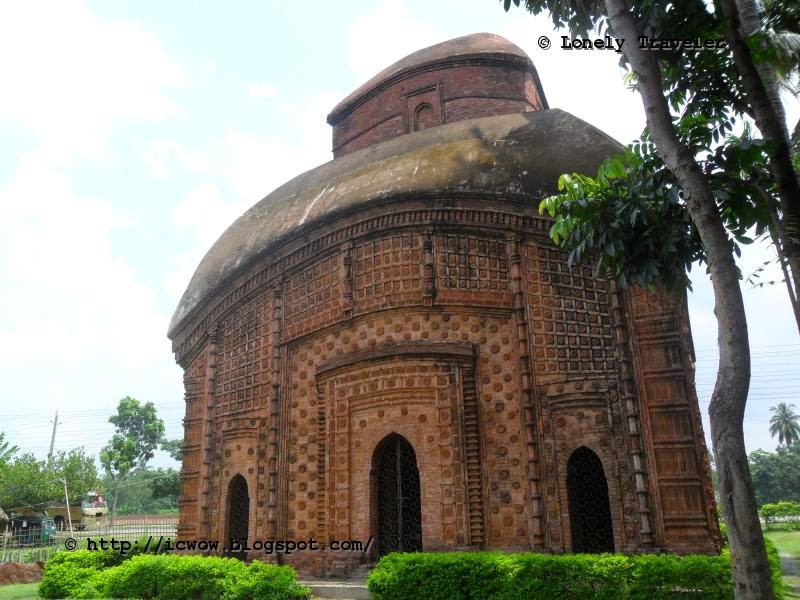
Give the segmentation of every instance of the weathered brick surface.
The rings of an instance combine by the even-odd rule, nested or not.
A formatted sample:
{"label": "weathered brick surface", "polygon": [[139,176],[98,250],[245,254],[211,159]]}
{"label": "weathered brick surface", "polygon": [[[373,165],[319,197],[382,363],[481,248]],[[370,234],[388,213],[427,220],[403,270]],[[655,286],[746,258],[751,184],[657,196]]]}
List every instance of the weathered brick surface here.
{"label": "weathered brick surface", "polygon": [[[715,552],[718,547],[718,531],[694,383],[685,299],[641,290],[622,291],[584,266],[568,267],[565,254],[553,246],[533,201],[472,194],[467,197],[403,198],[326,218],[245,267],[203,303],[174,338],[177,358],[185,370],[186,412],[179,538],[226,539],[230,528],[229,486],[236,474],[246,479],[249,497],[249,540],[366,540],[377,537],[376,447],[391,434],[401,434],[413,447],[420,476],[423,548],[429,550],[473,548],[567,552],[573,549],[566,465],[575,450],[585,445],[599,457],[607,483],[615,550],[630,552],[657,550]],[[527,72],[499,64],[451,65],[447,73],[431,69],[394,83],[340,118],[334,136],[345,144],[366,144],[406,130],[389,128],[394,119],[416,114],[426,124],[499,110],[536,109],[537,91]],[[375,557],[357,552],[300,552],[266,560],[285,561],[316,575],[342,574]],[[418,96],[432,106],[418,113],[406,111],[410,98]],[[385,115],[383,130],[369,124]]]}
{"label": "weathered brick surface", "polygon": [[473,65],[439,67],[409,76],[392,83],[333,121],[333,153],[337,157],[398,136],[441,124],[481,117],[538,110],[544,108],[540,92],[530,69],[517,61],[489,62]]}

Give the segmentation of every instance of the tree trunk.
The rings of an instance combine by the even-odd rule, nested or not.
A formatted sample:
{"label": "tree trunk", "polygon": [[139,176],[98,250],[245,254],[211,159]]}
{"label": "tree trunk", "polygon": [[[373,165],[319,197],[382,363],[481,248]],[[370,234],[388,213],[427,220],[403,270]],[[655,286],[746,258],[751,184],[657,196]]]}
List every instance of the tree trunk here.
{"label": "tree trunk", "polygon": [[[792,164],[792,148],[774,71],[768,63],[756,63],[746,40],[748,36],[761,31],[762,27],[755,3],[751,0],[721,0],[736,69],[742,77],[750,100],[755,121],[763,136],[773,144],[768,148],[781,200],[781,214],[779,230],[783,244],[783,250],[791,272],[791,278],[786,282],[794,291],[795,298],[800,296],[800,182]],[[796,320],[800,331],[800,320]]]}
{"label": "tree trunk", "polygon": [[779,226],[780,220],[774,199],[755,181],[750,181],[751,186],[760,196],[767,207],[770,214],[770,219],[769,232],[777,253],[779,263],[781,267],[794,316],[800,329],[800,306],[793,286],[791,277],[787,267],[788,263],[783,250],[783,242],[779,232]]}
{"label": "tree trunk", "polygon": [[[763,33],[763,26],[757,3],[753,0],[733,0],[729,2],[725,1],[724,12],[728,20],[734,14],[741,33],[746,37],[759,33]],[[780,97],[780,91],[776,74],[772,65],[766,62],[761,62],[755,66],[773,109],[784,131],[784,137],[788,137],[788,130],[785,124],[785,114]]]}
{"label": "tree trunk", "polygon": [[660,68],[654,54],[643,50],[637,44],[639,31],[626,0],[605,0],[610,27],[615,35],[625,39],[624,53],[637,77],[644,105],[649,131],[664,162],[680,182],[686,199],[687,208],[703,243],[714,289],[720,357],[717,378],[709,409],[712,439],[720,483],[720,495],[729,526],[729,537],[732,553],[734,588],[736,598],[740,600],[769,600],[773,598],[772,583],[750,477],[742,426],[750,379],[750,361],[748,335],[743,300],[731,245],[707,180],[689,149],[681,143],[674,131],[668,105],[663,93]]}
{"label": "tree trunk", "polygon": [[116,510],[117,504],[119,483],[119,479],[116,479],[115,482],[113,500],[112,498],[111,519],[110,525],[113,527],[115,523],[116,517]]}

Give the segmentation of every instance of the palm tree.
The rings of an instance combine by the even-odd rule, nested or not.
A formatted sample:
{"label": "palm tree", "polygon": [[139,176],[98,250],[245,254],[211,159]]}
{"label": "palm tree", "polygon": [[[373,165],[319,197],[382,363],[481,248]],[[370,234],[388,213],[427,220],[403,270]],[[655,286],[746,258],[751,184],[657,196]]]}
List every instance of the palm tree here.
{"label": "palm tree", "polygon": [[774,407],[770,407],[770,411],[774,413],[770,420],[770,432],[773,437],[778,436],[779,444],[784,444],[788,447],[792,445],[796,442],[800,441],[800,415],[796,414],[793,409],[795,404],[787,404],[783,402]]}
{"label": "palm tree", "polygon": [[10,447],[10,442],[5,439],[5,433],[0,431],[0,462],[6,462],[10,460],[14,454],[18,451],[18,447],[15,445]]}

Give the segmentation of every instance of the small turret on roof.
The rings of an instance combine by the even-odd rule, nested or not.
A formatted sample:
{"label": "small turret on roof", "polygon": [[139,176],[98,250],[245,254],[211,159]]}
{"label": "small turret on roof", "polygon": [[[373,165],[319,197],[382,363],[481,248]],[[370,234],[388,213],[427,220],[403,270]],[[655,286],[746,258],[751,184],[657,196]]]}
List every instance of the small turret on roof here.
{"label": "small turret on roof", "polygon": [[327,120],[333,127],[333,151],[335,157],[402,135],[430,127],[473,118],[540,110],[548,107],[535,67],[524,51],[501,36],[487,33],[478,33],[450,40],[418,51],[398,61],[382,71],[342,100],[330,113]]}

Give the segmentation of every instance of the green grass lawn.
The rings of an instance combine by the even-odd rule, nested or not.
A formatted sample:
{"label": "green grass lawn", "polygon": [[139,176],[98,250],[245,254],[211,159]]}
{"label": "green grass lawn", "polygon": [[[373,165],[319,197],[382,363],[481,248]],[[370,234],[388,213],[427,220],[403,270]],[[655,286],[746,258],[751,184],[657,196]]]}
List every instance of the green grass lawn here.
{"label": "green grass lawn", "polygon": [[781,557],[784,581],[789,587],[786,596],[787,600],[800,600],[800,532],[796,531],[764,531],[765,536],[774,543]]}
{"label": "green grass lawn", "polygon": [[38,595],[37,591],[38,587],[38,583],[32,583],[28,584],[10,584],[0,586],[0,600],[19,600],[38,599]]}
{"label": "green grass lawn", "polygon": [[787,554],[800,559],[800,531],[765,531],[764,534],[775,544],[780,554]]}

